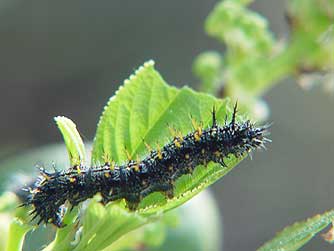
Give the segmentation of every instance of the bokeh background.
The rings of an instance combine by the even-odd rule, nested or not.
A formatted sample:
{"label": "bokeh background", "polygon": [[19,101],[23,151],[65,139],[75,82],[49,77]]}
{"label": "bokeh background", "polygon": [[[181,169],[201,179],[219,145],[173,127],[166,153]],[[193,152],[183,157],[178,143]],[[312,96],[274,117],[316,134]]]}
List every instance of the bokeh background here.
{"label": "bokeh background", "polygon": [[[74,120],[86,142],[93,139],[98,119],[105,103],[123,81],[140,65],[148,59],[155,59],[157,68],[168,83],[178,86],[188,85],[195,88],[198,81],[192,74],[191,66],[196,55],[209,49],[224,50],[223,46],[204,33],[203,24],[206,17],[217,2],[212,0],[202,1],[198,0],[168,1],[155,0],[127,1],[91,1],[1,0],[0,8],[0,161],[19,155],[30,149],[62,140],[52,118],[57,115],[64,115]],[[224,230],[224,251],[245,250],[254,250],[273,237],[277,231],[294,222],[332,208],[334,187],[333,178],[334,135],[333,131],[334,115],[334,98],[317,87],[309,92],[301,89],[292,78],[285,80],[267,93],[265,98],[270,107],[271,113],[269,120],[274,122],[271,130],[273,143],[269,145],[267,151],[254,154],[253,160],[246,159],[231,173],[212,187],[222,215]],[[259,0],[250,6],[269,19],[271,28],[277,37],[287,37],[287,26],[284,16],[284,1]],[[333,246],[316,237],[302,250],[332,250]],[[10,182],[11,170],[3,170],[0,164],[0,175]],[[34,166],[21,168],[30,170]]]}

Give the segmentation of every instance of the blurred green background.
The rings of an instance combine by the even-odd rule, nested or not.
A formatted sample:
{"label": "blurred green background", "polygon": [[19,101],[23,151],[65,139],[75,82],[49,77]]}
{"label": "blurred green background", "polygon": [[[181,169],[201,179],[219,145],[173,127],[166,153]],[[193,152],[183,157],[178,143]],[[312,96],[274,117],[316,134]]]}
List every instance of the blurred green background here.
{"label": "blurred green background", "polygon": [[[189,85],[195,88],[197,82],[190,69],[196,55],[208,49],[215,49],[223,51],[223,47],[204,33],[203,26],[205,18],[215,5],[216,1],[206,0],[162,1],[158,0],[126,1],[68,1],[60,0],[56,1],[2,0],[0,4],[0,115],[0,159],[5,160],[38,146],[61,141],[61,136],[53,122],[53,116],[64,115],[74,120],[86,141],[93,139],[99,116],[105,103],[118,87],[139,65],[151,58],[156,61],[156,66],[168,83],[178,86]],[[268,151],[256,153],[252,161],[248,158],[236,169],[213,187],[223,218],[224,234],[223,251],[242,250],[254,250],[266,241],[272,238],[277,231],[294,222],[324,211],[333,207],[332,196],[334,190],[333,175],[334,135],[333,131],[334,115],[334,98],[319,88],[308,91],[301,89],[292,78],[285,81],[271,90],[264,96],[270,105],[271,113],[269,120],[275,122],[271,130],[273,143],[268,146]],[[284,1],[259,0],[250,6],[269,19],[271,28],[277,37],[286,38],[289,34],[284,16]],[[333,246],[316,237],[302,250],[332,250]],[[2,189],[12,182],[12,170],[3,170],[1,164]],[[42,159],[26,160],[26,166],[16,168],[33,172],[33,165]]]}

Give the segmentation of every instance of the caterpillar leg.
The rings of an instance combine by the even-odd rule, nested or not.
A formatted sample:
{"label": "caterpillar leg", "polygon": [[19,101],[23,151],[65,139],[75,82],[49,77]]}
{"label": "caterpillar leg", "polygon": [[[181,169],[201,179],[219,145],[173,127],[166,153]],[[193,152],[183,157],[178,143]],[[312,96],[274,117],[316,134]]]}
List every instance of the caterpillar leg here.
{"label": "caterpillar leg", "polygon": [[173,183],[166,183],[161,185],[161,189],[165,195],[166,198],[171,199],[174,197],[174,187]]}
{"label": "caterpillar leg", "polygon": [[102,200],[100,202],[104,205],[112,201],[116,201],[121,199],[124,198],[124,194],[119,191],[108,190],[107,192],[106,190],[101,192],[102,198]]}
{"label": "caterpillar leg", "polygon": [[183,167],[179,167],[172,176],[171,179],[171,180],[175,180],[182,176],[182,175],[187,174],[192,174],[194,170],[194,168],[193,164],[190,163]]}
{"label": "caterpillar leg", "polygon": [[174,197],[174,185],[172,181],[171,182],[150,186],[142,191],[140,194],[140,197],[143,198],[154,192],[160,192],[164,193],[165,196],[170,199]]}
{"label": "caterpillar leg", "polygon": [[126,197],[126,206],[127,206],[129,210],[133,211],[137,209],[141,199],[140,194],[131,194]]}

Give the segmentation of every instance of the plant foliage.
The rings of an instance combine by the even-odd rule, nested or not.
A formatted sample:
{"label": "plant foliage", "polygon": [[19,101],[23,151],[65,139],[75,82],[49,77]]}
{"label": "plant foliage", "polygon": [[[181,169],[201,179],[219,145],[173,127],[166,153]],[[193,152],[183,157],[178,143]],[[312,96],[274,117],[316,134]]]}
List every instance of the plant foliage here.
{"label": "plant foliage", "polygon": [[[195,92],[187,87],[180,89],[168,86],[154,67],[153,61],[149,61],[137,70],[120,88],[107,104],[99,122],[92,150],[92,166],[104,163],[106,158],[119,163],[126,162],[128,158],[126,151],[134,158],[145,156],[147,152],[144,141],[153,146],[166,143],[171,137],[167,124],[172,125],[184,134],[192,130],[190,115],[198,121],[202,121],[205,127],[212,122],[211,112],[214,105],[217,110],[217,117],[222,122],[226,115],[232,116],[228,100],[219,100],[209,95]],[[192,175],[185,175],[176,182],[175,198],[167,200],[161,193],[154,193],[143,199],[136,212],[130,212],[125,208],[124,201],[117,203],[111,203],[104,207],[98,201],[100,196],[97,196],[85,205],[80,215],[80,223],[77,223],[77,211],[70,213],[65,220],[67,227],[58,230],[55,240],[43,250],[92,250],[103,250],[127,233],[144,225],[162,218],[165,212],[181,205],[226,174],[241,160],[232,156],[226,162],[227,168],[213,163],[206,167],[198,167]],[[57,117],[56,121],[64,137],[72,163],[78,160],[84,160],[83,144],[74,124],[70,120],[63,117]],[[78,233],[81,240],[73,244],[73,240]]]}
{"label": "plant foliage", "polygon": [[[268,109],[261,97],[268,90],[282,79],[290,75],[300,77],[306,74],[319,71],[327,73],[333,70],[334,60],[333,1],[297,0],[287,2],[287,14],[290,31],[290,38],[283,41],[274,37],[265,18],[247,7],[251,0],[226,0],[218,3],[207,19],[205,25],[206,32],[224,44],[227,50],[223,53],[212,51],[201,53],[195,61],[193,68],[195,73],[201,80],[200,90],[222,97],[238,98],[241,104],[241,111],[258,120],[266,119]],[[167,142],[171,137],[167,128],[168,123],[184,134],[192,130],[190,115],[207,127],[210,123],[212,106],[216,107],[218,120],[222,121],[225,115],[231,116],[230,101],[226,99],[220,100],[210,95],[196,92],[187,87],[179,89],[169,86],[155,69],[153,61],[149,61],[139,68],[119,89],[107,104],[99,121],[93,145],[90,166],[102,164],[107,160],[123,164],[129,156],[134,159],[147,155],[145,144],[149,144],[154,148]],[[54,240],[43,250],[73,250],[77,251],[90,250],[121,250],[129,248],[139,239],[156,246],[161,244],[164,234],[166,212],[181,205],[232,170],[242,160],[232,156],[226,161],[227,167],[211,163],[207,168],[199,166],[192,175],[184,175],[177,181],[175,197],[167,200],[159,193],[154,193],[144,199],[135,213],[126,210],[124,201],[109,204],[105,207],[99,204],[99,195],[65,215],[66,228],[58,229]],[[330,211],[286,228],[273,239],[257,250],[261,251],[290,251],[297,250],[333,221],[334,213]],[[56,116],[55,120],[63,136],[68,152],[71,165],[87,165],[86,149],[74,123],[70,119]],[[18,208],[10,222],[6,251],[21,250],[25,234],[33,227],[27,223],[27,212]],[[0,212],[8,214],[18,202],[7,192],[1,198]],[[151,238],[143,225],[155,227],[155,236]],[[260,106],[261,113],[257,111]]]}

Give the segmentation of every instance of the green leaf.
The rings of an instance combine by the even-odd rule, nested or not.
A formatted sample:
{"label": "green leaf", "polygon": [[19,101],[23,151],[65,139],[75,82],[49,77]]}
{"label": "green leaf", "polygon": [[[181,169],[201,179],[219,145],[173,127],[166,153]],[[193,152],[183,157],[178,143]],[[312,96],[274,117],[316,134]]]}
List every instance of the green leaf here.
{"label": "green leaf", "polygon": [[104,163],[106,155],[116,162],[121,164],[127,160],[126,149],[133,159],[138,155],[144,157],[147,153],[143,139],[155,149],[157,143],[162,144],[167,142],[171,137],[167,125],[172,125],[183,133],[186,133],[192,130],[190,116],[191,115],[198,121],[203,121],[205,127],[211,122],[211,115],[212,107],[215,105],[217,109],[217,115],[219,119],[223,120],[225,114],[231,112],[228,101],[219,100],[209,95],[195,92],[187,87],[180,89],[168,86],[157,71],[155,71],[153,61],[149,61],[139,68],[129,79],[124,81],[124,85],[120,87],[115,96],[111,98],[106,106],[99,122],[93,146],[92,155],[92,165]]}
{"label": "green leaf", "polygon": [[276,237],[272,240],[268,242],[258,249],[258,251],[293,251],[298,250],[310,240],[319,232],[328,226],[332,222],[334,221],[334,210],[331,210],[321,215],[317,215],[304,221],[298,222],[284,229],[282,232],[278,233]]}
{"label": "green leaf", "polygon": [[[92,165],[104,163],[106,156],[120,164],[127,162],[126,149],[133,158],[146,156],[147,152],[143,139],[154,147],[157,144],[161,145],[172,139],[166,124],[170,124],[185,134],[192,130],[190,114],[198,121],[202,121],[205,128],[212,122],[211,112],[212,106],[216,107],[218,120],[222,122],[227,113],[230,117],[232,112],[228,100],[219,100],[209,95],[195,92],[187,87],[180,89],[168,86],[157,71],[155,71],[153,61],[149,61],[137,70],[135,74],[131,76],[110,100],[106,106],[99,122],[92,152]],[[136,212],[129,212],[125,207],[124,201],[117,203],[112,203],[104,207],[98,203],[96,199],[91,201],[85,211],[82,221],[82,233],[80,242],[74,250],[91,250],[92,246],[96,250],[100,250],[106,247],[128,232],[148,223],[161,218],[162,213],[179,206],[225,175],[241,160],[232,156],[226,160],[227,167],[223,167],[217,164],[210,163],[206,168],[199,166],[192,175],[184,175],[176,182],[174,199],[166,200],[161,193],[156,192],[143,199]]]}
{"label": "green leaf", "polygon": [[14,192],[7,192],[1,193],[0,200],[0,220],[1,224],[0,229],[1,236],[0,237],[0,249],[2,250],[11,251],[22,250],[22,248],[26,233],[34,227],[28,224],[29,213],[27,209],[19,206],[21,202]]}
{"label": "green leaf", "polygon": [[[135,74],[131,76],[109,101],[99,122],[92,152],[92,164],[104,163],[106,155],[119,164],[127,162],[126,149],[132,158],[147,156],[147,152],[144,141],[153,146],[165,144],[172,139],[167,127],[168,123],[185,134],[193,130],[190,115],[198,121],[202,121],[205,127],[209,126],[212,119],[211,115],[212,107],[216,107],[218,120],[223,121],[226,114],[230,115],[231,111],[228,100],[219,100],[209,95],[195,92],[187,87],[180,89],[168,86],[157,71],[155,71],[153,61],[149,61],[137,70]],[[231,157],[227,162],[228,167],[224,168],[216,164],[211,164],[207,168],[201,167],[197,168],[193,175],[185,175],[178,180],[176,186],[176,197],[167,203],[164,197],[159,192],[145,198],[139,206],[141,214],[150,215],[160,211],[165,211],[173,208],[183,203],[224,175],[241,160]]]}
{"label": "green leaf", "polygon": [[75,251],[92,250],[92,246],[96,250],[102,250],[110,245],[115,241],[125,234],[149,222],[150,219],[128,211],[116,204],[111,203],[105,207],[96,201],[94,203],[90,203],[88,207],[87,212],[84,217],[82,222],[83,224],[83,231],[82,238],[78,246],[74,249]]}
{"label": "green leaf", "polygon": [[[249,106],[253,98],[260,96],[289,75],[296,76],[312,72],[331,72],[334,64],[334,54],[332,53],[334,48],[333,15],[330,11],[333,4],[328,1],[324,4],[320,4],[316,1],[310,0],[293,0],[287,2],[287,13],[290,29],[289,39],[285,41],[276,41],[265,18],[247,8],[248,1],[225,0],[218,3],[208,17],[205,24],[205,28],[208,34],[224,43],[226,49],[223,56],[224,68],[215,75],[208,71],[207,76],[200,76],[203,85],[202,89],[213,91],[207,86],[223,85],[215,89],[221,90],[224,86],[224,95],[239,99],[240,103]],[[220,91],[215,93],[220,96]],[[328,85],[324,80],[325,85]]]}
{"label": "green leaf", "polygon": [[81,138],[79,133],[76,128],[76,126],[71,120],[67,118],[62,116],[54,117],[59,129],[60,130],[65,142],[69,156],[71,165],[73,166],[75,165],[79,165],[84,162],[86,158],[85,153],[85,149],[84,144]]}
{"label": "green leaf", "polygon": [[73,242],[75,242],[75,239],[78,238],[77,233],[79,234],[78,230],[78,226],[75,221],[77,217],[79,211],[77,207],[73,209],[75,210],[69,212],[65,214],[64,221],[66,227],[58,229],[57,230],[55,238],[48,246],[43,249],[43,251],[49,251],[56,250],[69,251],[73,249]]}
{"label": "green leaf", "polygon": [[[215,105],[218,122],[224,123],[225,115],[232,116],[232,110],[228,100],[219,100],[209,95],[195,92],[187,87],[179,89],[167,85],[160,75],[154,68],[154,61],[149,61],[142,66],[127,80],[110,100],[105,108],[100,120],[93,146],[91,162],[92,166],[105,163],[106,158],[120,164],[127,163],[129,154],[132,158],[141,158],[147,155],[148,151],[143,140],[154,148],[156,144],[163,145],[171,140],[171,136],[167,126],[168,123],[184,134],[188,133],[193,130],[190,115],[195,119],[202,122],[204,127],[208,127],[212,120],[211,110]],[[103,206],[99,202],[99,195],[95,196],[89,203],[84,203],[79,224],[73,223],[72,219],[69,225],[57,231],[57,238],[44,250],[73,250],[77,251],[88,250],[103,250],[131,231],[151,222],[161,219],[165,212],[181,205],[226,174],[242,159],[231,156],[225,162],[228,167],[223,167],[217,164],[211,163],[206,167],[201,166],[197,167],[192,175],[184,175],[175,182],[175,198],[166,200],[165,196],[157,192],[144,198],[135,212],[131,212],[126,208],[124,200]],[[241,120],[238,115],[237,120]]]}
{"label": "green leaf", "polygon": [[24,238],[26,234],[32,227],[26,224],[22,223],[19,219],[15,218],[14,217],[10,225],[9,230],[7,244],[6,251],[21,251],[23,246]]}
{"label": "green leaf", "polygon": [[217,4],[206,20],[205,26],[207,33],[223,42],[227,45],[230,56],[229,60],[240,62],[241,60],[248,59],[249,56],[255,56],[268,54],[271,50],[273,45],[273,38],[272,34],[269,30],[267,20],[258,14],[246,8],[242,2],[227,0]]}

